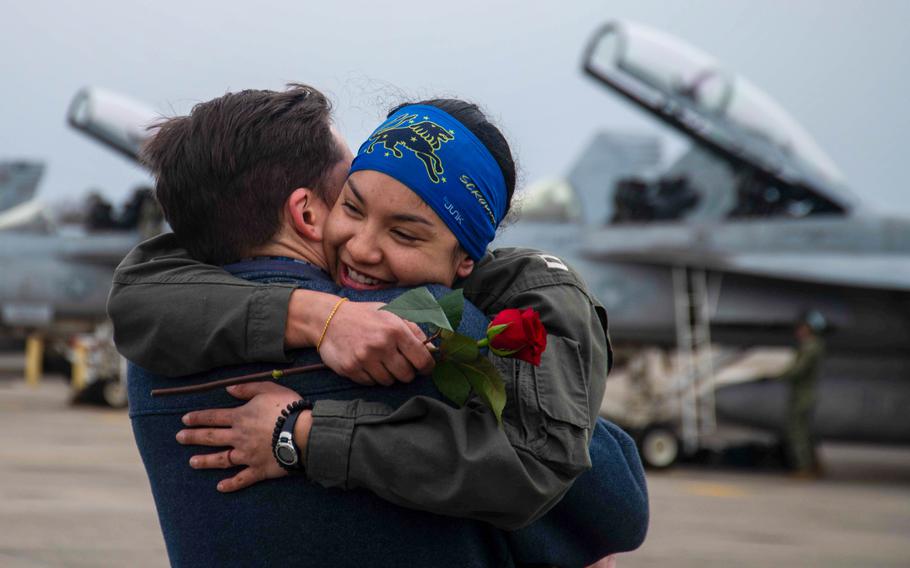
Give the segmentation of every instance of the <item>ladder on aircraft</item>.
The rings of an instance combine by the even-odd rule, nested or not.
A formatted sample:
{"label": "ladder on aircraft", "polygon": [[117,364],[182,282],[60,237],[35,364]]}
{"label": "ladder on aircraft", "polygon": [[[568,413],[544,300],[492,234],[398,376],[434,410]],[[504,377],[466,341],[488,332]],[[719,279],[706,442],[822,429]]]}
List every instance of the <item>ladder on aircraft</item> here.
{"label": "ladder on aircraft", "polygon": [[711,352],[710,311],[707,276],[704,270],[677,266],[673,271],[674,304],[677,342],[677,346],[681,368],[677,374],[677,391],[679,395],[681,434],[684,450],[690,454],[699,448],[701,439],[716,428],[714,371]]}

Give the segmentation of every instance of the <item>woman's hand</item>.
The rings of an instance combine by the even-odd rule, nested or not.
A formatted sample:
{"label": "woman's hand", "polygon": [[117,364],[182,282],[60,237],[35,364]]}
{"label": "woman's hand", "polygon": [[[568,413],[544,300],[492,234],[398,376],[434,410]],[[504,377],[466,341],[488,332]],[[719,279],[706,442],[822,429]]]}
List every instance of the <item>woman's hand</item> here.
{"label": "woman's hand", "polygon": [[[288,474],[277,462],[273,454],[272,437],[277,418],[289,404],[301,398],[295,391],[271,382],[258,382],[227,387],[228,392],[233,396],[250,401],[240,407],[202,410],[188,413],[182,418],[184,425],[193,427],[177,432],[177,441],[185,445],[231,447],[215,453],[194,455],[190,460],[190,465],[195,469],[225,469],[243,465],[247,466],[235,475],[218,483],[217,489],[223,492],[233,492],[267,479],[282,477]],[[301,451],[305,453],[311,415],[309,410],[300,415],[295,432],[295,441]],[[298,432],[305,432],[307,435],[298,437]]]}
{"label": "woman's hand", "polygon": [[[387,386],[397,381],[410,382],[419,374],[429,374],[436,363],[423,341],[427,338],[418,326],[389,312],[379,310],[384,304],[376,302],[345,302],[338,307],[327,329],[319,350],[323,362],[335,372],[359,384],[367,385],[380,384]],[[319,340],[326,320],[339,299],[334,295],[296,289],[291,296],[286,333],[288,347],[314,347]]]}

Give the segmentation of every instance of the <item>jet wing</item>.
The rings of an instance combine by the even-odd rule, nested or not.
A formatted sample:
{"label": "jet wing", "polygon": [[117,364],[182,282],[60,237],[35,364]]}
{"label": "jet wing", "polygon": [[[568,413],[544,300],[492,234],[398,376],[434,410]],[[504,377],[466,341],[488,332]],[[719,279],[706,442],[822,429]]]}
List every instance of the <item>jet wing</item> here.
{"label": "jet wing", "polygon": [[698,143],[735,164],[752,168],[785,187],[808,192],[830,203],[833,211],[848,212],[859,203],[845,188],[840,172],[803,129],[772,99],[744,79],[724,71],[712,57],[678,40],[650,28],[629,22],[615,21],[604,25],[591,40],[584,58],[584,71],[590,76]]}
{"label": "jet wing", "polygon": [[840,253],[808,254],[751,253],[730,256],[724,259],[720,264],[725,271],[776,278],[854,287],[910,291],[910,257],[884,254],[850,254]]}
{"label": "jet wing", "polygon": [[787,253],[775,252],[759,253],[753,252],[725,254],[710,253],[706,254],[680,248],[642,251],[623,250],[591,252],[582,255],[588,260],[657,266],[698,268],[720,273],[737,273],[779,280],[789,280],[821,284],[910,292],[910,257],[905,255],[865,253],[837,253],[833,252],[815,253],[797,252]]}

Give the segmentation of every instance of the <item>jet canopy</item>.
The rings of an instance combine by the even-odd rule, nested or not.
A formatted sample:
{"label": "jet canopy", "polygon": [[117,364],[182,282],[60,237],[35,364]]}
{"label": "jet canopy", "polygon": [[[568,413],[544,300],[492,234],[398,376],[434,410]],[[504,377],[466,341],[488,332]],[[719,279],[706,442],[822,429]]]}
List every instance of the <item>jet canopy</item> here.
{"label": "jet canopy", "polygon": [[138,102],[113,92],[93,87],[80,90],[74,97],[70,105],[67,117],[71,126],[117,151],[133,161],[137,161],[142,144],[155,132],[154,124],[161,118],[159,114]]}
{"label": "jet canopy", "polygon": [[643,26],[627,22],[612,22],[601,28],[589,45],[585,60],[585,70],[592,76],[712,150],[735,162],[748,165],[784,183],[820,194],[839,209],[848,209],[854,200],[843,188],[843,177],[832,161],[801,126],[769,96],[745,79],[723,69],[715,58],[670,36]]}

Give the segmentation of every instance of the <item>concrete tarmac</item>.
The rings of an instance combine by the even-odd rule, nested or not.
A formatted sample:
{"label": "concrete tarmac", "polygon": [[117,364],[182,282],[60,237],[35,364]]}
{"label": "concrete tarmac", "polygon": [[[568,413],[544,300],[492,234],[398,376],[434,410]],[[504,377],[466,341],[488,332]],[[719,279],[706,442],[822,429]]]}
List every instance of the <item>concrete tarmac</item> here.
{"label": "concrete tarmac", "polygon": [[[680,468],[664,473],[649,473],[652,528],[641,550],[618,557],[619,568],[662,567],[910,567],[910,450],[826,444],[822,449],[828,470],[827,479],[817,482],[796,481],[782,475]],[[134,444],[126,412],[69,405],[69,389],[63,380],[46,378],[37,389],[28,388],[20,377],[0,377],[0,565],[6,568],[65,567],[165,567],[168,563],[147,480]]]}

